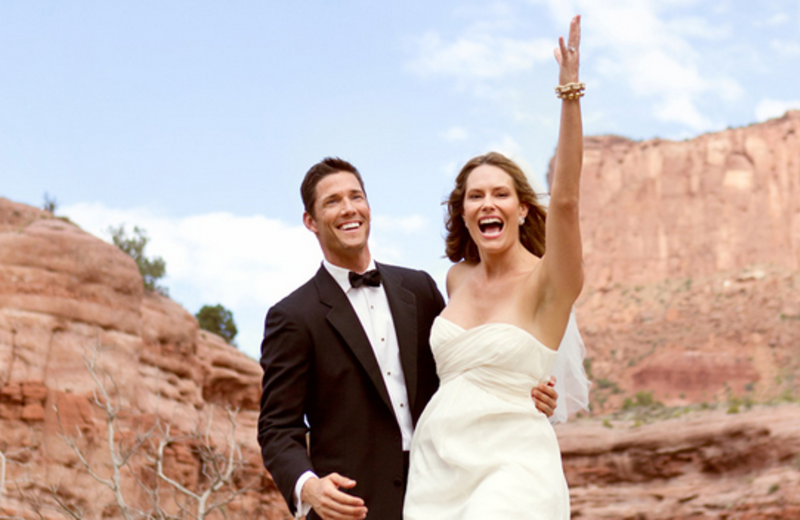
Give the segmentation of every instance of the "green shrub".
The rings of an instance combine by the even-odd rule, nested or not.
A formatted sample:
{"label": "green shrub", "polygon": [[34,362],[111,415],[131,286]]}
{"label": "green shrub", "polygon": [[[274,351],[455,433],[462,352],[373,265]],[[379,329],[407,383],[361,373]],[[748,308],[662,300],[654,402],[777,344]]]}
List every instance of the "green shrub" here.
{"label": "green shrub", "polygon": [[228,343],[234,345],[233,341],[238,332],[237,328],[234,321],[232,312],[220,304],[213,306],[205,305],[195,314],[201,329],[217,334],[224,338]]}
{"label": "green shrub", "polygon": [[57,200],[53,197],[50,197],[45,191],[43,199],[42,209],[48,212],[54,216],[58,206]]}
{"label": "green shrub", "polygon": [[652,392],[640,391],[635,394],[633,401],[631,398],[625,398],[622,408],[624,410],[628,410],[634,408],[650,408],[663,407],[662,403],[654,399]]}
{"label": "green shrub", "polygon": [[146,290],[155,291],[165,296],[168,296],[168,290],[164,287],[157,284],[157,281],[165,276],[166,272],[166,266],[165,262],[161,257],[149,258],[145,256],[144,251],[149,239],[145,231],[137,226],[133,228],[133,237],[128,237],[123,224],[117,228],[109,227],[109,232],[111,236],[113,243],[124,252],[133,258],[138,268],[143,280],[143,285]]}

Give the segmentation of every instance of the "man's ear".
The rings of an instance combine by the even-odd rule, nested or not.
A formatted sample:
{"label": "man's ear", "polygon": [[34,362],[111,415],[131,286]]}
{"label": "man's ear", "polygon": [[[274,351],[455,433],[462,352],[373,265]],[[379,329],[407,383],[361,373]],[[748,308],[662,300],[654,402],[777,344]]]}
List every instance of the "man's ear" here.
{"label": "man's ear", "polygon": [[303,212],[303,222],[306,228],[312,232],[316,234],[318,232],[318,228],[316,222],[309,212]]}

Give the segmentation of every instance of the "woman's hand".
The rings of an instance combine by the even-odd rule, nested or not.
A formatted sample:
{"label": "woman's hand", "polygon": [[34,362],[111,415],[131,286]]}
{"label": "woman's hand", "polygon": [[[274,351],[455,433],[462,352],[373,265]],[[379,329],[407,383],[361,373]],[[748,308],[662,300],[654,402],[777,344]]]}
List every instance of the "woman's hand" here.
{"label": "woman's hand", "polygon": [[580,14],[571,19],[569,34],[567,44],[565,44],[563,37],[559,37],[559,47],[554,50],[554,54],[557,61],[560,66],[559,77],[559,84],[562,85],[579,81],[579,56],[580,34]]}

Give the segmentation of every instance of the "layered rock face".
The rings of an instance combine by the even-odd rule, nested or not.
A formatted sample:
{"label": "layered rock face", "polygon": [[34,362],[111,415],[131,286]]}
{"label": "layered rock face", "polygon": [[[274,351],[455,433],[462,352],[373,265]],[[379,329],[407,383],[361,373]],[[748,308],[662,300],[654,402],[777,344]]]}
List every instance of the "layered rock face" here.
{"label": "layered rock face", "polygon": [[790,111],[782,118],[677,142],[658,140],[635,142],[617,136],[586,138],[581,198],[582,226],[588,286],[605,287],[612,283],[645,284],[678,277],[710,275],[719,272],[738,270],[754,264],[773,264],[797,271],[800,265],[800,111]]}
{"label": "layered rock face", "polygon": [[593,374],[599,381],[593,401],[598,410],[617,410],[626,396],[638,391],[651,391],[665,404],[685,404],[747,395],[761,401],[785,395],[797,396],[800,371],[800,128],[800,111],[789,111],[783,118],[679,142],[660,141],[635,142],[617,137],[587,137],[581,203],[587,285],[578,304],[578,315],[590,352]]}
{"label": "layered rock face", "polygon": [[[114,480],[109,448],[108,413],[94,403],[97,395],[104,402],[99,383],[109,394],[108,400],[118,408],[113,445],[123,451],[144,440],[120,475],[120,493],[127,505],[148,511],[156,500],[163,511],[177,513],[177,488],[155,477],[153,459],[157,443],[168,433],[178,440],[165,448],[164,474],[191,491],[202,491],[210,483],[202,468],[203,448],[225,456],[232,445],[240,451],[232,483],[213,495],[208,503],[233,496],[237,490],[246,490],[227,505],[228,515],[252,518],[286,518],[289,514],[262,465],[255,437],[260,389],[260,366],[217,337],[199,330],[196,320],[178,304],[157,294],[143,292],[141,277],[133,260],[118,249],[47,213],[0,198],[0,450],[5,458],[5,482],[0,494],[0,516],[64,517],[56,511],[67,507],[87,518],[122,517],[119,502],[110,491],[90,475],[77,453],[69,448],[65,438],[72,440],[100,479]],[[234,432],[225,408],[239,409]],[[97,383],[85,364],[93,360]],[[147,493],[159,488],[160,498]]]}
{"label": "layered rock face", "polygon": [[[587,138],[581,214],[588,282],[576,310],[589,354],[594,416],[578,418],[556,428],[571,492],[574,518],[645,519],[800,519],[800,407],[797,403],[800,361],[800,112],[789,112],[784,118],[682,142],[636,142],[614,137]],[[0,492],[0,516],[63,517],[50,508],[57,500],[92,517],[122,518],[114,495],[90,476],[59,433],[73,439],[102,478],[111,476],[106,414],[93,403],[97,386],[84,363],[98,352],[96,372],[121,408],[114,445],[131,446],[143,432],[161,439],[168,424],[172,434],[188,434],[209,424],[210,444],[224,454],[232,433],[223,408],[239,408],[235,437],[243,452],[234,487],[250,489],[227,506],[229,518],[288,518],[288,512],[261,464],[255,437],[260,381],[259,364],[199,328],[192,316],[171,300],[144,291],[134,262],[116,248],[45,212],[0,198],[0,450],[6,461],[4,492]],[[165,451],[165,474],[196,490],[205,485],[196,439],[173,444]],[[122,474],[123,490],[130,503],[145,508],[155,482],[148,444]],[[641,396],[664,404],[659,420],[639,419],[635,408],[620,413],[626,401],[645,405]],[[161,482],[162,506],[175,514],[174,487]]]}
{"label": "layered rock face", "polygon": [[565,470],[570,487],[572,518],[651,520],[682,519],[800,519],[800,406],[786,405],[755,408],[745,413],[731,414],[724,410],[709,412],[689,412],[683,416],[639,426],[625,420],[596,421],[580,419],[557,427]]}
{"label": "layered rock face", "polygon": [[[638,142],[612,136],[587,138],[582,182],[581,221],[585,252],[586,286],[575,311],[588,349],[593,414],[614,413],[603,421],[583,419],[557,427],[577,517],[592,518],[666,519],[671,518],[800,518],[800,391],[800,112],[793,111],[778,119],[679,142],[657,140]],[[661,418],[651,425],[636,418],[637,403],[658,411]]]}

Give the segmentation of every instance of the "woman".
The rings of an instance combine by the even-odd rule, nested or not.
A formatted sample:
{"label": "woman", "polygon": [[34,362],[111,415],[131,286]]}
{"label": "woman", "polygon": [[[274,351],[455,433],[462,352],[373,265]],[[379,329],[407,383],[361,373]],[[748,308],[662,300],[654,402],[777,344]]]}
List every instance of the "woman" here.
{"label": "woman", "polygon": [[520,168],[497,152],[471,159],[463,168],[448,202],[447,255],[456,263],[447,276],[448,305],[434,323],[430,339],[442,384],[419,420],[412,443],[409,480],[404,509],[404,520],[539,519],[570,519],[568,489],[564,478],[557,439],[550,424],[529,399],[529,389],[550,375],[573,305],[583,285],[582,254],[578,212],[579,182],[582,163],[582,127],[579,99],[584,87],[578,81],[580,17],[572,19],[567,45],[561,37],[555,53],[560,69],[561,126],[547,217]]}

